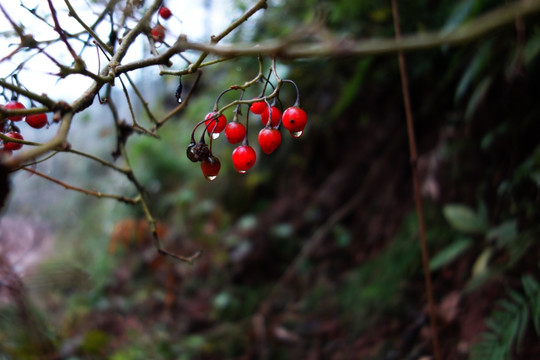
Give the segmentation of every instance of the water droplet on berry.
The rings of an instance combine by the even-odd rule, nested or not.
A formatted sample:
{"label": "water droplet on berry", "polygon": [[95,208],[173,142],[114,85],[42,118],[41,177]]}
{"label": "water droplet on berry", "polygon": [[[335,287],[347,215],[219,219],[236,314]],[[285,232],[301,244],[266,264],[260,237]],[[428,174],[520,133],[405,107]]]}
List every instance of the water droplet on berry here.
{"label": "water droplet on berry", "polygon": [[212,175],[208,176],[205,176],[206,179],[210,181],[212,181],[216,179],[217,177],[217,175]]}
{"label": "water droplet on berry", "polygon": [[212,138],[215,139],[219,138],[220,134],[221,133],[216,133],[215,131],[212,135]]}
{"label": "water droplet on berry", "polygon": [[243,174],[247,172],[246,170],[237,170],[238,173]]}
{"label": "water droplet on berry", "polygon": [[291,135],[295,138],[299,138],[303,133],[303,131],[297,131],[295,132],[290,132]]}

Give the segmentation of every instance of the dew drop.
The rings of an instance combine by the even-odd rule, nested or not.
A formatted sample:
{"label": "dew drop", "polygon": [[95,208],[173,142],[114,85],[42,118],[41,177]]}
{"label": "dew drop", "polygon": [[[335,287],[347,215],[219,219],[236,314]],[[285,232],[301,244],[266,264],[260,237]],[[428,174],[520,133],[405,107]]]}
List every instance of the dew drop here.
{"label": "dew drop", "polygon": [[183,98],[179,97],[178,96],[177,101],[179,104],[182,103],[182,99]]}
{"label": "dew drop", "polygon": [[217,139],[220,135],[220,133],[213,133],[212,136],[213,139]]}
{"label": "dew drop", "polygon": [[238,173],[243,174],[247,172],[247,170],[238,170]]}
{"label": "dew drop", "polygon": [[295,132],[290,132],[293,137],[296,138],[300,137],[303,133],[303,131],[297,131]]}
{"label": "dew drop", "polygon": [[212,181],[216,179],[217,177],[217,175],[213,175],[209,176],[205,176],[206,179],[210,181]]}

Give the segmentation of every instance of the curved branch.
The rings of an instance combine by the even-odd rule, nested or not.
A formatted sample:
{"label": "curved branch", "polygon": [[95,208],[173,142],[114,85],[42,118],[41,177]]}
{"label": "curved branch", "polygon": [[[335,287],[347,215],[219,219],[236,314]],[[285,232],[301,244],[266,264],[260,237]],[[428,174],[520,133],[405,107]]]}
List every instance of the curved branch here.
{"label": "curved branch", "polygon": [[173,47],[176,51],[195,50],[225,57],[264,55],[285,59],[324,57],[359,56],[388,54],[403,51],[423,50],[448,45],[456,45],[466,43],[486,35],[500,28],[513,23],[515,19],[532,15],[540,12],[540,1],[536,0],[522,1],[502,6],[449,32],[444,30],[404,36],[400,39],[390,38],[359,40],[334,39],[334,40],[315,43],[284,42],[279,39],[270,40],[260,43],[249,43],[230,45],[205,44],[192,42],[181,38]]}
{"label": "curved branch", "polygon": [[4,163],[8,168],[14,168],[28,161],[35,159],[44,154],[52,150],[61,148],[65,143],[73,117],[74,113],[71,111],[63,114],[61,123],[55,136],[50,141],[22,153],[6,159]]}

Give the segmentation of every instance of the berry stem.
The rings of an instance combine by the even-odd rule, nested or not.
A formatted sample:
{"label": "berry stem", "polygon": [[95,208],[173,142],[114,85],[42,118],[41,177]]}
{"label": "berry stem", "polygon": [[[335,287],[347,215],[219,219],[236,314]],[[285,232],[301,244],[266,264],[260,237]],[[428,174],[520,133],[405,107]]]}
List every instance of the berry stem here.
{"label": "berry stem", "polygon": [[267,124],[266,122],[265,126],[269,126],[271,123],[272,111],[272,107],[268,100],[265,98],[264,100],[267,105],[268,117]]}
{"label": "berry stem", "polygon": [[224,90],[223,90],[218,96],[215,102],[214,106],[213,111],[217,112],[218,110],[218,105],[219,101],[223,95],[229,91],[233,90],[237,90],[234,88],[229,88]]}
{"label": "berry stem", "polygon": [[[236,107],[233,111],[234,115],[233,117],[233,121],[238,121],[238,115],[241,114],[241,107],[242,103],[238,103]],[[242,101],[245,93],[245,90],[242,89],[241,92],[241,94],[238,100]],[[249,109],[248,112],[249,114]]]}
{"label": "berry stem", "polygon": [[[194,135],[195,132],[198,127],[207,120],[205,120],[207,119],[203,120],[197,123],[194,127],[192,131],[191,137],[191,141],[194,142],[195,142]],[[204,131],[203,133],[203,138],[204,136]]]}
{"label": "berry stem", "polygon": [[292,80],[286,79],[287,80],[283,80],[283,82],[287,82],[293,84],[296,90],[296,95],[297,93],[296,99],[294,105],[296,107],[300,107],[300,94],[299,89],[296,83]]}
{"label": "berry stem", "polygon": [[269,84],[271,85],[274,90],[273,84],[270,83],[269,78],[272,71],[270,68],[268,75],[268,76],[265,77],[261,72],[262,79],[266,80],[265,81],[263,88],[259,97],[261,98],[263,97],[265,92],[268,85]]}

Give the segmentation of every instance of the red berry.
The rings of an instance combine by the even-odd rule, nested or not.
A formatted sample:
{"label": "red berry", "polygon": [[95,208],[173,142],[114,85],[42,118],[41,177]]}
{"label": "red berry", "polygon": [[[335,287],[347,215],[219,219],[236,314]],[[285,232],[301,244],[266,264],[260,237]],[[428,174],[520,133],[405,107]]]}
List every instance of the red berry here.
{"label": "red berry", "polygon": [[43,113],[38,113],[40,114],[35,114],[27,115],[25,120],[27,124],[34,128],[39,129],[44,127],[48,123],[47,116],[47,115]]}
{"label": "red berry", "polygon": [[[281,119],[281,111],[277,108],[273,106],[271,106],[270,111],[270,115],[271,123],[270,125],[274,127],[278,125]],[[261,115],[261,121],[265,127],[268,123],[268,109],[266,108]]]}
{"label": "red berry", "polygon": [[290,107],[284,111],[282,119],[282,123],[285,128],[290,131],[293,136],[300,136],[304,129],[306,125],[307,121],[307,115],[304,110],[298,107],[294,106]]}
{"label": "red berry", "polygon": [[248,145],[240,145],[233,150],[232,155],[232,160],[235,170],[240,173],[244,173],[251,168],[254,164],[256,160],[256,153],[254,149]]}
{"label": "red berry", "polygon": [[[13,151],[22,148],[23,144],[19,143],[12,142],[4,140],[4,149],[7,150]],[[5,134],[6,136],[11,138],[14,139],[23,140],[23,136],[20,133],[11,131]]]}
{"label": "red berry", "polygon": [[[6,110],[21,110],[25,109],[25,106],[21,103],[17,101],[10,101],[4,106]],[[12,121],[19,121],[23,119],[25,117],[22,115],[12,115],[14,116],[9,116],[8,119]]]}
{"label": "red berry", "polygon": [[218,116],[216,112],[212,112],[207,114],[205,118],[205,126],[207,126],[207,130],[209,134],[211,134],[215,137],[226,128],[227,122],[226,117],[222,114]]}
{"label": "red berry", "polygon": [[266,154],[270,154],[280,146],[281,140],[281,134],[279,130],[270,127],[266,127],[261,129],[258,135],[258,141],[262,151]]}
{"label": "red berry", "polygon": [[166,20],[169,19],[172,15],[172,14],[169,8],[164,6],[162,6],[159,10],[159,14],[162,18]]}
{"label": "red berry", "polygon": [[212,155],[206,159],[201,162],[201,169],[206,179],[210,181],[214,180],[217,176],[220,170],[221,166],[220,162],[218,158]]}
{"label": "red berry", "polygon": [[154,26],[151,31],[152,36],[155,42],[163,42],[165,37],[165,27],[159,24],[158,24]]}
{"label": "red berry", "polygon": [[235,121],[231,121],[233,122],[229,122],[225,128],[225,135],[229,143],[234,144],[238,143],[244,140],[244,139],[246,135],[246,130],[244,125],[239,122]]}
{"label": "red berry", "polygon": [[255,114],[261,114],[266,110],[268,106],[265,101],[257,101],[259,102],[252,103],[250,107],[250,111]]}

